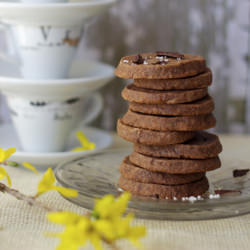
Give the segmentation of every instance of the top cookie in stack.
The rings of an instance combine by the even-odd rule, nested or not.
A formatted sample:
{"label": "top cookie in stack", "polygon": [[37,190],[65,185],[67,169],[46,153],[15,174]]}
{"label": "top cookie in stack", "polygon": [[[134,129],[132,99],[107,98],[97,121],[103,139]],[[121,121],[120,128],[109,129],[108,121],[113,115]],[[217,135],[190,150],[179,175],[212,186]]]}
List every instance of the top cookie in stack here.
{"label": "top cookie in stack", "polygon": [[126,56],[122,58],[118,66],[115,71],[116,75],[121,78],[130,79],[165,79],[182,78],[197,75],[206,71],[206,63],[204,58],[200,56],[185,54],[165,52],[157,52],[155,53],[147,53],[136,55]]}
{"label": "top cookie in stack", "polygon": [[115,72],[118,77],[135,79],[133,83],[125,87],[122,93],[123,98],[130,102],[129,110],[122,119],[118,119],[118,134],[125,139],[134,143],[134,152],[123,161],[121,169],[122,176],[119,181],[120,187],[136,195],[151,196],[170,199],[200,195],[208,190],[208,183],[204,172],[220,167],[220,161],[217,155],[223,150],[217,136],[201,131],[214,127],[216,123],[213,115],[214,105],[212,98],[208,94],[207,88],[212,82],[212,73],[206,66],[205,59],[200,56],[185,54],[165,52],[157,52],[144,54],[128,56],[122,58]]}

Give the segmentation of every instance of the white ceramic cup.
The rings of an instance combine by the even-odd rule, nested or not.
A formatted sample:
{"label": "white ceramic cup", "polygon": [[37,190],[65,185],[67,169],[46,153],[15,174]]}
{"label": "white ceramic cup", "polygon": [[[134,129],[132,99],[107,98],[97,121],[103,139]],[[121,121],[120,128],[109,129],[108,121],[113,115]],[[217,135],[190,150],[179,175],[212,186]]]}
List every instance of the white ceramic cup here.
{"label": "white ceramic cup", "polygon": [[6,94],[7,101],[13,123],[17,132],[20,142],[24,151],[29,152],[61,152],[65,150],[65,146],[69,136],[73,129],[75,129],[81,122],[85,124],[93,120],[101,112],[103,105],[103,101],[101,95],[97,93],[79,98],[62,101],[45,101],[28,99],[14,95]]}
{"label": "white ceramic cup", "polygon": [[[9,48],[9,53],[0,52],[0,57],[6,61],[13,64],[18,64],[20,67],[20,71],[25,79],[61,79],[66,78],[76,52],[78,43],[79,43],[82,33],[82,25],[68,26],[32,25],[13,23],[8,23],[10,24],[1,27],[6,31]],[[6,30],[8,26],[9,30]]]}

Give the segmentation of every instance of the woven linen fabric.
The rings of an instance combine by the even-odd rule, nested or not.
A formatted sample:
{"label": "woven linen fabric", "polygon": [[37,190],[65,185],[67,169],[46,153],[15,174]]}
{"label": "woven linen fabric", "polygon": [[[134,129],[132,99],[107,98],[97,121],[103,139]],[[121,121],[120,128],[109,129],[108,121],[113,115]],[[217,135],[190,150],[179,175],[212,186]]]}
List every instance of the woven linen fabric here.
{"label": "woven linen fabric", "polygon": [[[217,250],[231,249],[248,250],[250,245],[250,215],[246,215],[228,219],[200,221],[165,221],[143,220],[139,219],[135,220],[135,224],[146,225],[148,233],[143,241],[145,249],[160,250],[193,250],[210,249]],[[61,229],[61,227],[47,222],[45,210],[35,207],[31,207],[22,201],[19,201],[7,194],[0,193],[0,198],[1,202],[0,209],[0,250],[52,250],[56,248],[57,240],[53,238],[46,237],[43,233],[50,232],[55,232]],[[21,168],[16,168],[6,167],[12,179],[13,187],[26,194],[34,194],[36,191],[36,186],[41,175],[37,176],[30,172]],[[224,147],[224,153],[231,153],[236,156],[246,160],[250,161],[248,154],[250,146],[250,137],[236,136],[221,136]],[[85,210],[69,202],[63,198],[56,192],[49,192],[39,199],[52,208],[61,209],[80,213],[84,213]],[[119,245],[122,250],[133,249],[129,243],[120,241]],[[115,147],[120,147],[127,144],[115,138]],[[92,249],[89,245],[85,249]]]}

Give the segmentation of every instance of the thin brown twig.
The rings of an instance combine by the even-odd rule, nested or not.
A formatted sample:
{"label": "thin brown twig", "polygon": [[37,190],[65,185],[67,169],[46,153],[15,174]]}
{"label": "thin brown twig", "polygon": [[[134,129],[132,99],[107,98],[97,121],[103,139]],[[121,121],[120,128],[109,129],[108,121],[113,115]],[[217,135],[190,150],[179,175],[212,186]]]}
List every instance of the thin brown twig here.
{"label": "thin brown twig", "polygon": [[[45,210],[48,212],[59,212],[63,210],[56,210],[49,207],[45,205],[41,202],[37,200],[36,201],[36,196],[29,196],[22,193],[15,189],[11,188],[6,185],[2,183],[0,183],[0,192],[9,194],[19,200],[21,200],[27,203],[28,205],[44,209]],[[111,242],[105,238],[102,238],[103,242],[107,244],[113,250],[120,250],[114,242]],[[84,215],[89,217],[92,215],[88,212]],[[0,227],[0,230],[2,230],[2,227]]]}
{"label": "thin brown twig", "polygon": [[119,249],[115,243],[106,239],[107,238],[102,237],[102,241],[106,244],[113,250],[119,250]]}
{"label": "thin brown twig", "polygon": [[111,245],[110,243],[110,247],[114,250],[119,250],[119,248],[114,244],[116,243],[112,243]]}
{"label": "thin brown twig", "polygon": [[0,183],[0,192],[7,193],[12,196],[19,200],[25,201],[28,205],[38,207],[43,209],[49,212],[51,212],[60,211],[51,208],[45,205],[41,202],[37,200],[36,199],[35,197],[26,195],[22,193],[15,189],[13,189],[9,187],[2,183]]}

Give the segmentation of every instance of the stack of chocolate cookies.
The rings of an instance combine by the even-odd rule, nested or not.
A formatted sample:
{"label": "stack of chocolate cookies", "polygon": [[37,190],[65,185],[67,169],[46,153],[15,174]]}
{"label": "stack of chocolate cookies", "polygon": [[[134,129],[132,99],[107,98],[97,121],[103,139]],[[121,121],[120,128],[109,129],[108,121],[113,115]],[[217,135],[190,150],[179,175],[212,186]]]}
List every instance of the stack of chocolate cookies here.
{"label": "stack of chocolate cookies", "polygon": [[122,97],[130,103],[128,112],[118,121],[117,128],[118,134],[123,138],[134,143],[134,151],[124,159],[120,167],[121,176],[119,180],[119,186],[137,196],[148,196],[163,199],[180,199],[193,196],[200,196],[208,190],[209,186],[206,176],[206,172],[219,168],[221,164],[218,155],[223,149],[216,135],[203,131],[215,126],[216,121],[212,113],[214,109],[214,102],[208,94],[208,87],[212,82],[212,74],[203,57],[195,55],[164,52],[157,52],[123,57],[120,62],[115,72],[118,77],[135,80],[132,84],[127,85],[122,93]]}

